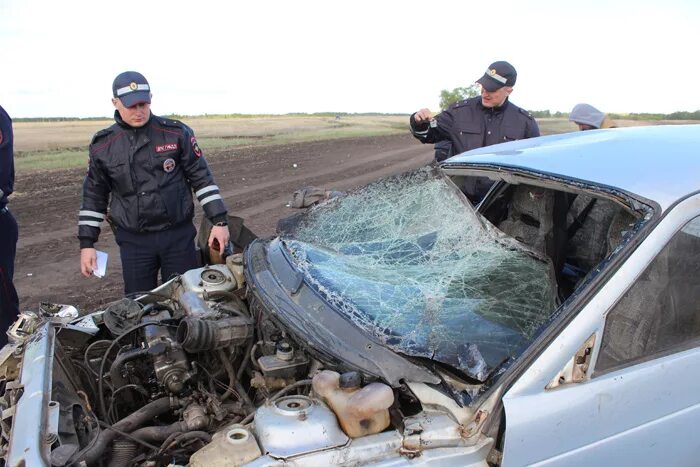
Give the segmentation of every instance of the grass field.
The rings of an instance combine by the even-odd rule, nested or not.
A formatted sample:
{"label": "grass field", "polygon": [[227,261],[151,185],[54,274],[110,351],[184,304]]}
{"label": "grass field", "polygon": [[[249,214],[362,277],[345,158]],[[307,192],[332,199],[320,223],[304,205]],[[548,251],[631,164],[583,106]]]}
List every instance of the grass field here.
{"label": "grass field", "polygon": [[[183,119],[194,131],[203,150],[210,155],[212,151],[239,147],[290,143],[339,138],[399,134],[407,131],[407,116],[344,116],[340,118],[304,116],[233,118],[195,118]],[[87,160],[87,148],[93,134],[112,124],[111,120],[97,121],[51,122],[17,122],[13,124],[15,137],[15,165],[17,171],[46,170],[86,166]]]}
{"label": "grass field", "polygon": [[[408,133],[408,116],[343,116],[339,118],[312,116],[277,116],[234,118],[219,117],[183,118],[184,122],[194,129],[200,145],[208,157],[216,157],[216,151],[239,147],[281,144],[339,138]],[[98,121],[20,122],[13,123],[15,138],[15,167],[18,172],[25,172],[82,167],[87,165],[87,148],[93,134],[112,124],[114,120]],[[562,133],[576,130],[575,126],[565,119],[538,119],[542,134]],[[621,126],[645,125],[650,122],[630,121],[616,121]]]}

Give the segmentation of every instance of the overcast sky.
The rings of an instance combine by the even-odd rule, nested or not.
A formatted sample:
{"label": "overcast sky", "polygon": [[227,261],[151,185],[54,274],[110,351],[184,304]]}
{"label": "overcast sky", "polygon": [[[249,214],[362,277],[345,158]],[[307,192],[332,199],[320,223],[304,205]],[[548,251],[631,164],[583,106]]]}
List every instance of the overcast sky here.
{"label": "overcast sky", "polygon": [[122,1],[80,0],[0,0],[0,103],[14,117],[61,116],[112,116],[111,82],[119,72],[132,69],[144,74],[152,86],[154,114],[338,112],[412,112],[425,106],[437,110],[440,90],[469,85],[479,78],[493,60],[509,60],[518,71],[518,80],[510,100],[524,108],[568,111],[578,102],[587,102],[606,112],[668,112],[700,109],[700,63],[697,52],[700,42],[700,3],[696,0],[590,0],[574,2],[504,0],[489,2],[422,0],[282,1],[144,0]]}

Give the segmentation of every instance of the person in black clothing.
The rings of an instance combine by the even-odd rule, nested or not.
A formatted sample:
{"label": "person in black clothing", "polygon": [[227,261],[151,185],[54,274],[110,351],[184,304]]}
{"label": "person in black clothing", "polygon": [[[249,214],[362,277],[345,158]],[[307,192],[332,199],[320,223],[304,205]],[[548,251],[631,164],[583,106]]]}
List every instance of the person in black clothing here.
{"label": "person in black clothing", "polygon": [[229,242],[226,208],[192,130],[182,122],[153,115],[150,110],[151,90],[145,76],[133,71],[118,74],[113,83],[113,99],[115,124],[95,134],[90,145],[88,172],[84,180],[82,202],[79,214],[80,265],[82,274],[89,277],[96,268],[96,251],[93,244],[99,239],[101,221],[108,220],[114,228],[116,241],[120,248],[125,291],[127,295],[156,288],[159,270],[163,282],[198,265],[194,241],[196,230],[192,222],[194,211],[192,191],[197,198],[206,216],[213,224],[208,241],[210,247],[223,249]]}
{"label": "person in black clothing", "polygon": [[[491,64],[482,77],[475,82],[481,84],[481,96],[467,99],[452,105],[434,117],[429,109],[421,109],[410,116],[410,131],[420,142],[436,144],[436,158],[439,162],[443,159],[472,149],[509,141],[535,137],[540,135],[538,124],[530,114],[509,101],[517,76],[515,68],[506,61],[498,61]],[[491,186],[491,181],[483,177],[472,177],[463,188],[471,201],[475,203],[481,200]]]}
{"label": "person in black clothing", "polygon": [[8,340],[6,333],[10,326],[16,319],[19,313],[19,303],[17,293],[13,283],[14,265],[18,235],[18,225],[12,214],[7,207],[8,198],[14,188],[13,136],[12,120],[5,110],[0,105],[0,348],[7,344]]}

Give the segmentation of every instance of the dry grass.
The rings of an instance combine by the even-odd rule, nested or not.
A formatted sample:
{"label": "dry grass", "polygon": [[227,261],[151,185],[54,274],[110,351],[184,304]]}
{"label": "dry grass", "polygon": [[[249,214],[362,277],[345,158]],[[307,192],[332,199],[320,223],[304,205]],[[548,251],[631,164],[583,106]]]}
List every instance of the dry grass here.
{"label": "dry grass", "polygon": [[[346,137],[355,137],[407,133],[407,116],[344,116],[340,118],[304,116],[272,116],[267,117],[233,118],[187,118],[182,120],[195,131],[202,150],[225,149],[246,146],[280,144]],[[87,147],[93,135],[98,131],[113,124],[111,120],[94,121],[48,122],[14,122],[15,144],[15,163],[17,171],[49,170],[84,166],[87,161]]]}
{"label": "dry grass", "polygon": [[[221,150],[245,146],[281,144],[347,137],[356,137],[408,133],[408,116],[343,116],[339,118],[314,116],[267,116],[242,118],[210,117],[183,118],[184,122],[193,128],[204,151]],[[95,121],[35,122],[14,122],[15,144],[15,164],[17,172],[27,172],[86,166],[87,160],[87,147],[94,133],[112,124],[112,120]],[[576,126],[565,119],[538,119],[542,134],[550,134],[577,131]],[[655,124],[677,124],[690,122],[674,121],[652,122],[621,120],[615,122],[620,126],[633,126]]]}

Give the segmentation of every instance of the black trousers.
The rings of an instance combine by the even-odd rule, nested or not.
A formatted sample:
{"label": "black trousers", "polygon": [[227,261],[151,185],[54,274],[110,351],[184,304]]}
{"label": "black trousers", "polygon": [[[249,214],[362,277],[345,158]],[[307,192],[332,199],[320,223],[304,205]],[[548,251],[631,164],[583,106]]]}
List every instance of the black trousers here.
{"label": "black trousers", "polygon": [[196,230],[191,221],[163,231],[155,232],[134,233],[117,228],[115,234],[116,241],[120,248],[120,253],[124,283],[125,295],[152,290],[158,285],[158,272],[160,268],[162,283],[175,276],[197,267],[198,263],[194,241]]}
{"label": "black trousers", "polygon": [[17,293],[13,283],[14,268],[14,264],[16,253],[16,246],[18,238],[18,226],[14,217],[5,207],[0,210],[0,348],[8,343],[8,339],[6,333],[11,324],[15,321],[19,313],[19,303]]}

